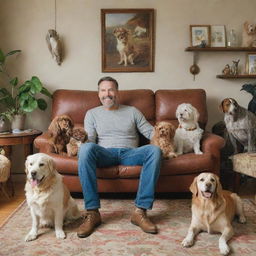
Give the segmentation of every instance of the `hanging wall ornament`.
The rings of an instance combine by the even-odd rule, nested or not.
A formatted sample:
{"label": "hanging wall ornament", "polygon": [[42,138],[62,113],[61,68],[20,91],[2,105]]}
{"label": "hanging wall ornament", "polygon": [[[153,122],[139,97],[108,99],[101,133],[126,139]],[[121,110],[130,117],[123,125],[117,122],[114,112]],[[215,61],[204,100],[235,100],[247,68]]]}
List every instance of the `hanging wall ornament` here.
{"label": "hanging wall ornament", "polygon": [[47,34],[46,36],[46,40],[49,50],[50,51],[53,58],[57,63],[59,65],[61,65],[62,59],[62,50],[61,43],[60,39],[56,30],[56,0],[55,1],[55,29],[49,29]]}

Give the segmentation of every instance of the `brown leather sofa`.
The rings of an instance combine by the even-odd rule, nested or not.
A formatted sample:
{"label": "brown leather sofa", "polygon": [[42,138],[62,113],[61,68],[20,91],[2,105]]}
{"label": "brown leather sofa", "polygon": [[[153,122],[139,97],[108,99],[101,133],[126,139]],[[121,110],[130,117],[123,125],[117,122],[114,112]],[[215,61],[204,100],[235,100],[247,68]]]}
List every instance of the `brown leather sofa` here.
{"label": "brown leather sofa", "polygon": [[[190,103],[197,108],[200,114],[199,123],[201,128],[205,128],[207,121],[206,92],[201,89],[173,90],[158,90],[154,93],[152,90],[144,89],[138,90],[120,90],[119,95],[120,103],[137,107],[145,116],[152,125],[159,121],[169,121],[177,126],[178,122],[176,118],[175,113],[177,106],[182,103]],[[192,153],[185,154],[173,159],[167,160],[163,160],[159,179],[156,190],[158,192],[185,192],[189,191],[189,187],[195,177],[201,172],[212,172],[218,175],[220,167],[220,150],[224,145],[224,140],[219,136],[206,132],[201,142],[202,155],[196,155]],[[56,90],[53,96],[52,109],[52,120],[56,115],[67,114],[72,118],[76,126],[83,126],[83,122],[86,111],[101,104],[98,98],[97,91],[63,90]],[[141,166],[114,166],[107,168],[101,168],[97,169],[98,185],[99,192],[136,192],[137,190]],[[68,187],[72,192],[82,192],[78,175],[78,165],[77,158],[73,157],[63,156],[53,153],[51,147],[48,142],[49,134],[47,131],[35,139],[34,144],[39,151],[46,153],[53,157],[58,171],[64,176],[64,181]],[[145,138],[141,137],[141,145],[148,143]]]}

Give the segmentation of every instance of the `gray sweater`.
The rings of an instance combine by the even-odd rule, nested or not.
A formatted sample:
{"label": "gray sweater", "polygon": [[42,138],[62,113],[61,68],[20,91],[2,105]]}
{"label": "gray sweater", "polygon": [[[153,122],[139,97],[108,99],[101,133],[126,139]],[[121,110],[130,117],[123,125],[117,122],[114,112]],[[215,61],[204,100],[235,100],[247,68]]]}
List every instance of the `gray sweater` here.
{"label": "gray sweater", "polygon": [[85,129],[88,134],[88,141],[97,143],[101,146],[108,148],[131,148],[138,147],[138,142],[139,138],[138,133],[139,132],[149,139],[153,136],[153,126],[148,122],[140,111],[133,106],[119,105],[119,108],[116,110],[107,110],[102,106],[97,107],[90,110],[86,113],[84,121],[84,125]]}

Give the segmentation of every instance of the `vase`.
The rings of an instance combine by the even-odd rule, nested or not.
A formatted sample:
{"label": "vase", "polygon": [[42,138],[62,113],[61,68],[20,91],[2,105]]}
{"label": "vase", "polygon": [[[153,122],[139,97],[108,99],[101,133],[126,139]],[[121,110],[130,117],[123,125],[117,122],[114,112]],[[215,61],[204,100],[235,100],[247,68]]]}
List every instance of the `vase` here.
{"label": "vase", "polygon": [[11,124],[9,120],[5,117],[1,116],[0,119],[0,133],[5,132],[10,132],[11,130]]}
{"label": "vase", "polygon": [[19,115],[14,115],[13,117],[11,126],[12,130],[24,130],[25,124],[26,115],[24,114],[17,114]]}

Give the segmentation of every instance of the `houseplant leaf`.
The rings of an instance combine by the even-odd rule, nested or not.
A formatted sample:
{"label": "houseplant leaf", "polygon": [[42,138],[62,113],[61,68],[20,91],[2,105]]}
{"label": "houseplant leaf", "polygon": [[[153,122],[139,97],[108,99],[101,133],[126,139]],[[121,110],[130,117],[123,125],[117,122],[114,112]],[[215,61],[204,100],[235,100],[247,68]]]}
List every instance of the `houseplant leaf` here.
{"label": "houseplant leaf", "polygon": [[14,78],[9,82],[15,87],[16,85],[17,87],[18,82],[18,78],[16,77]]}
{"label": "houseplant leaf", "polygon": [[3,64],[5,61],[5,56],[1,49],[0,50],[0,64]]}
{"label": "houseplant leaf", "polygon": [[37,100],[31,96],[28,96],[28,99],[24,100],[22,100],[20,101],[20,105],[23,111],[26,112],[31,112],[37,108],[38,106]]}
{"label": "houseplant leaf", "polygon": [[12,55],[16,53],[21,52],[21,50],[15,50],[11,51],[5,55],[6,57]]}
{"label": "houseplant leaf", "polygon": [[40,98],[38,99],[37,100],[38,106],[40,110],[45,110],[47,108],[47,104],[45,100],[41,98]]}
{"label": "houseplant leaf", "polygon": [[38,77],[34,76],[33,76],[31,80],[31,91],[34,95],[35,94],[41,91],[42,89],[42,84]]}
{"label": "houseplant leaf", "polygon": [[41,93],[51,98],[52,98],[52,94],[44,87],[42,87]]}

